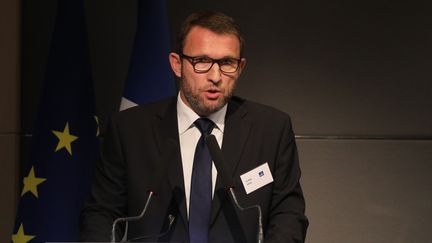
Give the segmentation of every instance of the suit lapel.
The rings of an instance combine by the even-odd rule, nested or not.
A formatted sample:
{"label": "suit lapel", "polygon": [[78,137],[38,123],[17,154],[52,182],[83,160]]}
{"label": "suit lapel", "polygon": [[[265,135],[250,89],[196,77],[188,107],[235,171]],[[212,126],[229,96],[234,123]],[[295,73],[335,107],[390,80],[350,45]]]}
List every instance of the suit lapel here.
{"label": "suit lapel", "polygon": [[[240,159],[251,128],[251,123],[247,116],[247,110],[242,106],[243,100],[239,100],[238,98],[233,98],[233,100],[229,102],[225,122],[224,134],[222,148],[222,153],[224,157],[227,173],[233,177]],[[221,203],[227,199],[224,195],[227,195],[218,175],[215,187],[214,199],[212,204],[211,221],[210,219],[211,225],[215,220],[217,215],[220,210]]]}
{"label": "suit lapel", "polygon": [[180,148],[178,131],[178,127],[176,105],[176,98],[173,98],[168,104],[165,109],[161,109],[161,111],[156,114],[157,118],[154,127],[154,132],[158,145],[160,154],[164,151],[164,147],[167,141],[171,139],[175,142],[175,149],[170,159],[167,172],[168,174],[168,180],[174,197],[177,203],[179,211],[185,225],[188,225],[185,197],[184,182]]}

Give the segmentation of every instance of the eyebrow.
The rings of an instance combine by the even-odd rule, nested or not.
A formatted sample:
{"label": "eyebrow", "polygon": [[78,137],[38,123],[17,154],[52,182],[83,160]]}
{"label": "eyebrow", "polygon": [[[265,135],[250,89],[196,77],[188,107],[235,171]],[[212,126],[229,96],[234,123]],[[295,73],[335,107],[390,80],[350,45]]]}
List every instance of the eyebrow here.
{"label": "eyebrow", "polygon": [[228,56],[224,56],[221,58],[216,58],[218,59],[210,57],[207,55],[200,55],[195,57],[196,58],[210,58],[216,60],[231,59],[235,59],[237,60],[242,58],[240,57],[236,58],[238,57]]}

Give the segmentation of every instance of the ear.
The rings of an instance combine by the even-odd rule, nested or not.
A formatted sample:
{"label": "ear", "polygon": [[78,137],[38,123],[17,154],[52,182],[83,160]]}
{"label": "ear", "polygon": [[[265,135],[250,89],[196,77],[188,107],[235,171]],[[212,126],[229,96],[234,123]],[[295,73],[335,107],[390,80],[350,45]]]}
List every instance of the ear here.
{"label": "ear", "polygon": [[181,78],[181,59],[179,55],[177,53],[171,52],[169,55],[169,60],[171,67],[173,71],[177,77]]}
{"label": "ear", "polygon": [[241,60],[239,66],[239,72],[238,70],[240,76],[240,74],[241,74],[246,65],[246,60],[245,58],[241,58]]}

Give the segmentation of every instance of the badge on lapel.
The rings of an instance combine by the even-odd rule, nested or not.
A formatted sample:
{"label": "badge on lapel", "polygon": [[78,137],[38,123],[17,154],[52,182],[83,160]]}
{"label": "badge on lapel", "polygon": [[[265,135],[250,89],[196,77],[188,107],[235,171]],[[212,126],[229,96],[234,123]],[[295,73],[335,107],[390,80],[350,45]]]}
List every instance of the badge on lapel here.
{"label": "badge on lapel", "polygon": [[248,194],[272,182],[273,182],[273,178],[267,162],[241,175],[240,176],[242,182],[246,192]]}

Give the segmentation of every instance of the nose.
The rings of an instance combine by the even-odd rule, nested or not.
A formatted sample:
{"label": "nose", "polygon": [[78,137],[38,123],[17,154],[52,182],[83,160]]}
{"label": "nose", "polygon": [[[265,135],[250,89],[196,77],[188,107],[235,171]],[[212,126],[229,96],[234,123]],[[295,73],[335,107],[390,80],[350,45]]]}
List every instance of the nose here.
{"label": "nose", "polygon": [[208,80],[215,84],[219,83],[221,80],[222,75],[220,69],[220,67],[218,63],[214,63],[214,64],[208,72],[207,75]]}

